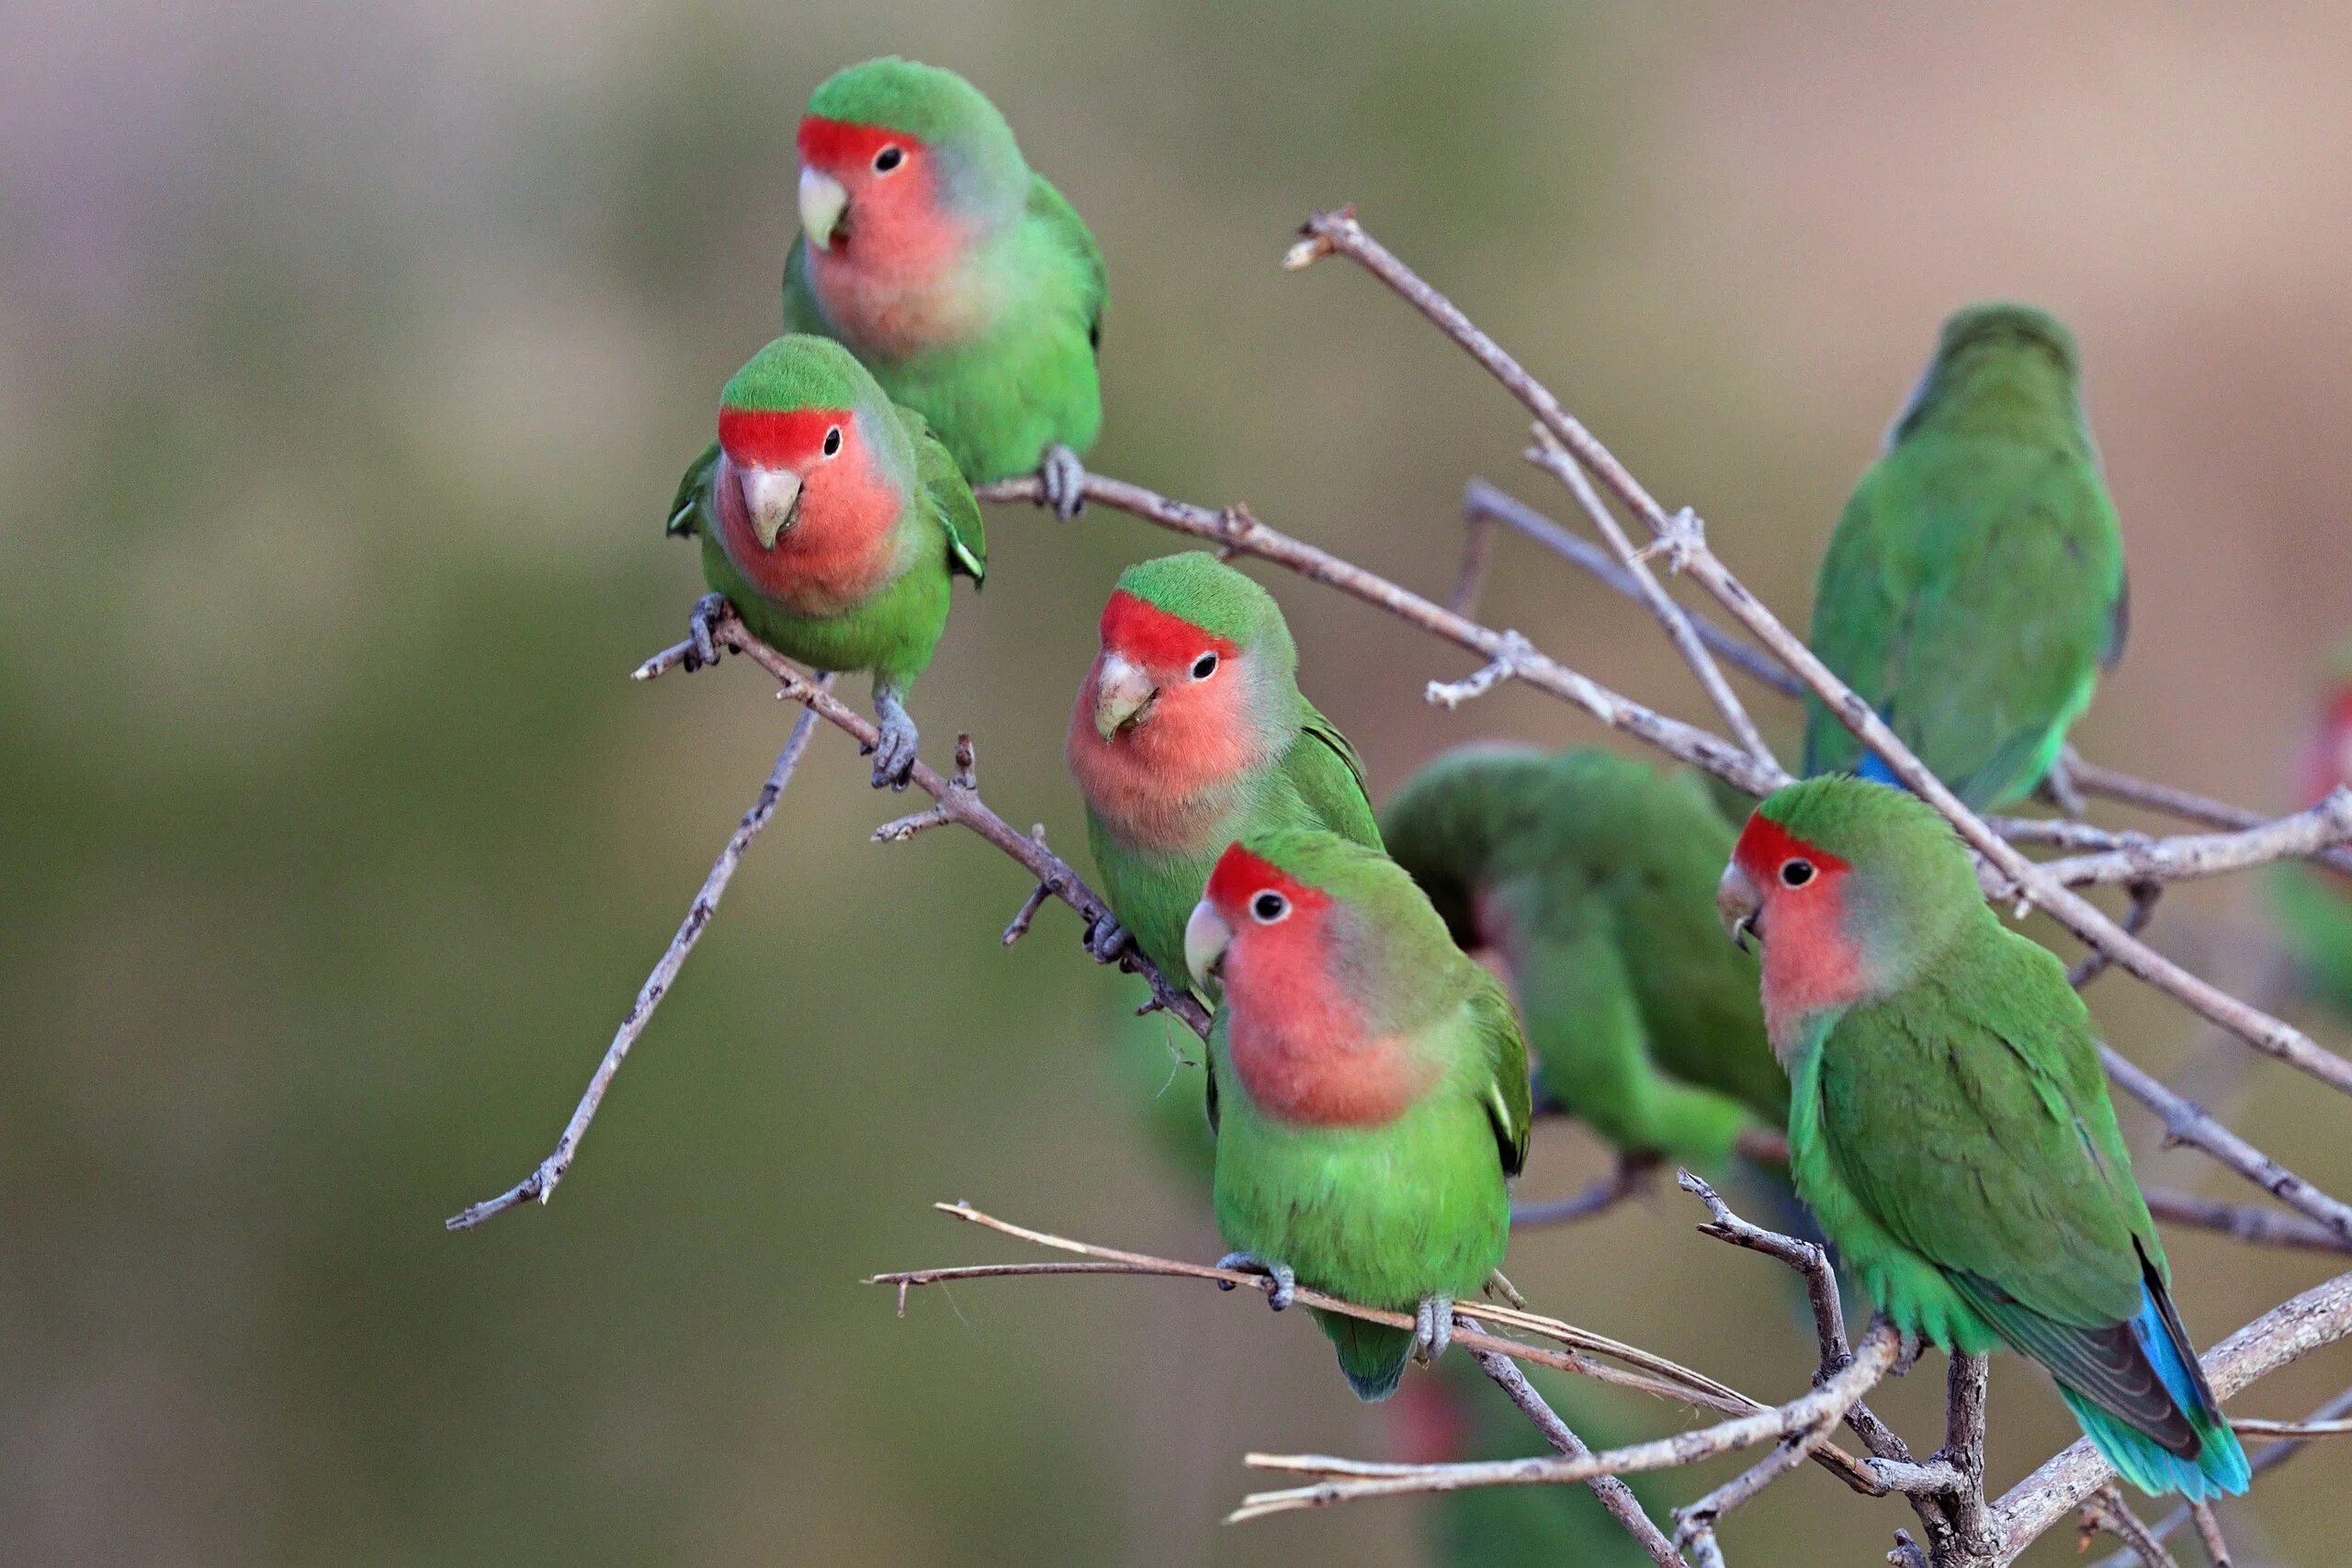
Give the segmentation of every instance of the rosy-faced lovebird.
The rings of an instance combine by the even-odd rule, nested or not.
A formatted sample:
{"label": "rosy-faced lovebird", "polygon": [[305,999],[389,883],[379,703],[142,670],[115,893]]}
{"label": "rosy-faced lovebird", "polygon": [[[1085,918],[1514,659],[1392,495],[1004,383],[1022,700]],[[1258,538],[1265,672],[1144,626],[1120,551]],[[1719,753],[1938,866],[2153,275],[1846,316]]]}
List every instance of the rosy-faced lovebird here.
{"label": "rosy-faced lovebird", "polygon": [[705,574],[714,592],[695,608],[692,664],[716,661],[707,620],[723,600],[756,637],[819,671],[870,671],[879,730],[872,782],[902,787],[916,756],[918,733],[903,704],[911,683],[928,663],[948,617],[951,573],[983,578],[986,547],[978,505],[953,461],[916,413],[894,406],[843,346],[824,338],[792,334],[769,344],[727,383],[720,403],[718,445],[687,474],[671,515],[671,533],[700,534]]}
{"label": "rosy-faced lovebird", "polygon": [[2142,1490],[2202,1498],[2245,1489],[2248,1462],[2205,1380],[2169,1294],[2169,1269],[2118,1127],[2086,1010],[2053,954],[2004,925],[1981,897],[1971,863],[1945,820],[1911,795],[1849,777],[1792,784],[1764,800],[1745,827],[1718,893],[1727,928],[1762,940],[1762,1002],[1773,1045],[1792,1078],[1790,1144],[1797,1189],[1867,1294],[1901,1328],[1955,1353],[1980,1354],[2005,1344],[2045,1366],[2102,1456]]}
{"label": "rosy-faced lovebird", "polygon": [[[2303,982],[2318,998],[2352,1019],[2352,877],[2322,866],[2301,863],[2279,864],[2270,872],[2270,888],[2281,937],[2293,955]],[[2334,654],[2320,710],[2303,746],[2298,780],[2301,805],[2313,806],[2338,785],[2352,786],[2352,643]]]}
{"label": "rosy-faced lovebird", "polygon": [[1080,687],[1067,741],[1067,762],[1087,805],[1091,852],[1117,926],[1091,933],[1095,954],[1108,962],[1125,935],[1172,981],[1184,976],[1184,926],[1220,853],[1248,832],[1277,828],[1321,828],[1375,849],[1380,841],[1359,758],[1348,741],[1299,692],[1295,645],[1275,600],[1258,583],[1204,552],[1189,552],[1136,564],[1122,574],[1100,620],[1100,649]]}
{"label": "rosy-faced lovebird", "polygon": [[1453,1302],[1480,1291],[1503,1258],[1510,1217],[1506,1182],[1525,1162],[1531,1114],[1524,1044],[1500,985],[1453,944],[1442,919],[1410,878],[1381,852],[1327,831],[1290,829],[1251,834],[1224,852],[1184,933],[1188,967],[1201,985],[1223,987],[1209,1044],[1209,1111],[1217,1136],[1214,1208],[1230,1253],[1221,1265],[1269,1273],[1274,1309],[1287,1308],[1299,1282],[1361,1304],[1414,1313],[1414,1331],[1319,1313],[1349,1382],[1362,1399],[1381,1400],[1395,1391],[1409,1356],[1433,1360],[1451,1340]]}
{"label": "rosy-faced lovebird", "polygon": [[893,399],[924,415],[973,484],[1039,472],[1047,502],[1066,519],[1082,505],[1080,456],[1094,441],[1102,420],[1096,362],[1106,288],[1104,262],[1092,236],[1068,201],[1026,163],[1004,118],[984,96],[954,72],[888,57],[845,68],[817,88],[798,130],[800,237],[788,254],[783,279],[786,328],[835,338],[853,349]]}
{"label": "rosy-faced lovebird", "polygon": [[[1868,703],[1934,773],[1974,809],[1999,807],[2028,796],[2052,770],[2070,726],[2088,705],[2099,671],[2120,654],[2127,604],[2121,539],[2078,395],[2078,353],[2071,333],[2045,311],[2010,303],[1963,309],[1946,322],[1936,355],[1845,509],[1819,573],[1809,646]],[[1894,775],[1815,699],[1809,699],[1804,773],[1853,771],[1891,783]]]}
{"label": "rosy-faced lovebird", "polygon": [[1694,774],[1662,775],[1642,763],[1591,748],[1549,753],[1529,747],[1476,743],[1442,755],[1408,780],[1381,814],[1386,849],[1422,886],[1464,950],[1491,949],[1507,971],[1536,1068],[1538,1096],[1581,1119],[1625,1154],[1657,1154],[1681,1163],[1721,1162],[1742,1130],[1784,1125],[1788,1084],[1766,1041],[1754,959],[1722,942],[1713,896],[1736,835]]}

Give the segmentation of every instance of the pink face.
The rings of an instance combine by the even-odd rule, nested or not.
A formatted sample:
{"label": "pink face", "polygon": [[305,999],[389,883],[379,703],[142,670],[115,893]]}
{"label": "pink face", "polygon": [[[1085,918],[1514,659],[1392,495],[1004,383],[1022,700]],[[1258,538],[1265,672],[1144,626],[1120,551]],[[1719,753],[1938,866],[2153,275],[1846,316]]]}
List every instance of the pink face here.
{"label": "pink face", "polygon": [[1081,685],[1068,739],[1069,762],[1094,808],[1134,842],[1161,849],[1185,849],[1222,814],[1219,789],[1263,760],[1262,727],[1253,722],[1247,700],[1247,657],[1238,646],[1123,590],[1114,593],[1101,618],[1101,648]]}
{"label": "pink face", "polygon": [[720,462],[714,487],[723,542],[735,565],[763,592],[791,602],[854,599],[868,590],[888,562],[875,560],[897,519],[899,504],[896,491],[880,477],[855,411],[846,409],[751,410],[722,408],[719,419]]}
{"label": "pink face", "polygon": [[[1328,893],[1304,883],[1237,843],[1227,850],[1213,871],[1193,921],[1223,928],[1216,976],[1223,987],[1228,1045],[1236,1071],[1255,1104],[1286,1122],[1317,1126],[1373,1126],[1393,1121],[1426,1089],[1432,1076],[1401,1038],[1374,1034],[1359,1004],[1335,976],[1333,960],[1342,912]],[[1195,931],[1187,929],[1188,952],[1195,945]]]}
{"label": "pink face", "polygon": [[2304,755],[2301,785],[2303,805],[2314,805],[2337,785],[2352,785],[2352,684],[2338,689],[2324,708]]}
{"label": "pink face", "polygon": [[1756,904],[1751,927],[1762,940],[1762,1000],[1770,1032],[1778,1043],[1784,1024],[1823,1009],[1848,1006],[1860,998],[1865,981],[1865,959],[1860,941],[1846,930],[1847,892],[1853,874],[1849,863],[1791,834],[1787,829],[1758,812],[1751,816],[1735,849],[1731,866],[1745,876]]}

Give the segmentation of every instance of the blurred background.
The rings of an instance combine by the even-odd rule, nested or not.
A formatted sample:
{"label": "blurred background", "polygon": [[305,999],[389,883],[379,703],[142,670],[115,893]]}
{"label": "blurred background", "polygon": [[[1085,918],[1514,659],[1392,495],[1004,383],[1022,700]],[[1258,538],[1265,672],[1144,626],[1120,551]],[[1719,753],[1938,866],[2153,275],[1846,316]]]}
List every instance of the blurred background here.
{"label": "blurred background", "polygon": [[[1306,209],[1342,201],[1510,346],[1792,620],[1837,512],[1952,306],[1995,293],[2047,302],[2075,324],[2133,570],[2135,640],[2077,738],[2095,759],[2274,807],[2321,650],[2352,627],[2352,192],[2339,8],[1442,6],[533,4],[148,2],[0,13],[0,1537],[12,1562],[141,1564],[1411,1563],[1420,1517],[1402,1504],[1226,1527],[1248,1449],[1395,1452],[1306,1322],[1166,1281],[1006,1281],[917,1293],[901,1322],[872,1271],[1025,1254],[930,1213],[944,1198],[1100,1242],[1204,1258],[1219,1251],[1191,1179],[1142,1130],[1147,1100],[1190,1094],[1133,982],[1094,969],[1058,905],[1009,953],[995,940],[1028,883],[967,835],[877,849],[865,765],[828,730],[609,1101],[558,1202],[452,1236],[440,1220],[536,1163],[781,741],[789,716],[750,665],[639,688],[626,671],[682,632],[699,571],[659,522],[726,376],[775,331],[801,103],[841,63],[900,51],[970,74],[1093,226],[1111,265],[1102,470],[1259,516],[1434,593],[1453,579],[1460,485],[1480,472],[1559,509],[1518,460],[1523,419],[1459,354],[1360,274],[1273,265]],[[913,706],[934,755],[969,728],[992,804],[1083,862],[1059,740],[1112,578],[1170,540],[1121,515],[993,513],[989,592],[966,596]],[[1771,1266],[1693,1235],[1690,1204],[1665,1195],[1514,1247],[1510,1271],[1537,1304],[1782,1398],[1804,1386],[1811,1342]],[[1299,635],[1308,691],[1360,743],[1382,793],[1440,746],[1489,733],[1589,743],[1595,725],[1523,691],[1444,715],[1418,695],[1469,661],[1324,590],[1271,577]],[[2112,977],[2093,994],[2104,1027],[2141,1061],[2192,1075],[2239,1125],[2323,1186],[2352,1189],[2352,1109],[2273,1065],[2213,1067],[2185,1015]],[[1636,695],[1705,716],[1650,623],[1558,565],[1507,543],[1485,614]],[[1806,1470],[1733,1520],[1724,1545],[1741,1565],[1875,1562],[1906,1514]],[[2327,1260],[2178,1237],[2183,1310],[2204,1342],[2331,1272]],[[2347,1453],[2314,1452],[2233,1513],[2256,1562],[2338,1562]],[[2044,1380],[2003,1365],[1994,1387],[1993,1484],[2007,1485],[2073,1434]],[[2260,935],[2259,889],[2240,878],[2167,897],[2161,942],[2205,962]],[[2240,1408],[2287,1417],[2352,1379],[2344,1347],[2263,1383]],[[1603,1168],[1579,1132],[1545,1129],[1524,1192],[1567,1192]],[[1879,1404],[1929,1446],[1942,1384],[1933,1363]],[[2148,1178],[2242,1199],[2233,1178],[2173,1154]],[[1611,1416],[1624,1437],[1675,1430],[1682,1413],[1640,1403]],[[1668,1503],[1725,1475],[1669,1477]]]}

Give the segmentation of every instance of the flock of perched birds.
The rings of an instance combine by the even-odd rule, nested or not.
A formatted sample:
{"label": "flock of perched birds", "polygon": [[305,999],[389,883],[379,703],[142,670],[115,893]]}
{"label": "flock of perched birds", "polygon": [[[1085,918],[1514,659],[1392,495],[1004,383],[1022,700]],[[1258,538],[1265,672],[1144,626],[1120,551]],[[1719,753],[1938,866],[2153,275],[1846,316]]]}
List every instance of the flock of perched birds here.
{"label": "flock of perched birds", "polygon": [[[1568,1111],[1624,1153],[1720,1163],[1747,1131],[1785,1129],[1794,1190],[1868,1297],[1903,1330],[1956,1354],[2010,1348],[2042,1364],[2104,1457],[2142,1489],[2200,1499],[2245,1489],[2249,1471],[2172,1303],[2165,1249],[2132,1172],[2083,1006],[2057,958],[1997,919],[1952,830],[1817,704],[1808,717],[1804,779],[1764,800],[1736,830],[1705,785],[1598,750],[1470,746],[1434,760],[1376,813],[1355,750],[1298,689],[1296,649],[1272,596],[1212,555],[1187,552],[1129,567],[1109,599],[1067,740],[1110,920],[1087,937],[1105,962],[1130,944],[1215,1010],[1206,1075],[1216,1218],[1238,1267],[1271,1275],[1277,1311],[1300,1285],[1415,1315],[1414,1330],[1323,1317],[1354,1392],[1376,1401],[1449,1344],[1454,1303],[1477,1293],[1500,1262],[1536,1105]],[[888,58],[846,68],[818,88],[798,130],[800,233],[784,267],[785,326],[724,388],[716,442],[685,473],[668,528],[698,537],[711,593],[695,609],[694,664],[716,660],[711,619],[729,606],[752,634],[818,670],[872,672],[875,784],[904,786],[919,739],[905,701],[945,626],[953,575],[984,576],[986,543],[971,485],[1030,473],[1064,518],[1083,504],[1082,455],[1097,434],[1104,262],[1083,220],[1024,158],[1000,111],[953,72]],[[1845,512],[1821,570],[1811,646],[1966,803],[1990,810],[2041,787],[2126,630],[2122,545],[2079,400],[2076,343],[2043,310],[2001,303],[1959,312]],[[2307,958],[2352,995],[2352,903],[2304,869],[2280,884]],[[2352,665],[2309,770],[2313,797],[2352,771]]]}

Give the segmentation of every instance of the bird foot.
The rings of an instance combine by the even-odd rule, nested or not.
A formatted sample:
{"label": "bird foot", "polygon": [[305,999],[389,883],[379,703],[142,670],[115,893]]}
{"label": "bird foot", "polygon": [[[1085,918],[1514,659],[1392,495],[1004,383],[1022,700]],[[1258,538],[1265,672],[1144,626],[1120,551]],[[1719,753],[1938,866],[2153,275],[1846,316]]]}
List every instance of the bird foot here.
{"label": "bird foot", "polygon": [[1454,1316],[1453,1302],[1449,1298],[1435,1295],[1422,1299],[1417,1307],[1414,1338],[1414,1356],[1425,1365],[1433,1364],[1453,1341]]}
{"label": "bird foot", "polygon": [[871,781],[874,788],[888,787],[896,791],[906,789],[918,751],[920,733],[901,703],[893,695],[877,691],[874,699],[878,728],[876,743],[869,749],[875,758]]}
{"label": "bird foot", "polygon": [[[1235,1251],[1223,1256],[1216,1264],[1217,1269],[1263,1274],[1273,1280],[1273,1288],[1268,1294],[1269,1308],[1276,1312],[1283,1311],[1293,1304],[1296,1285],[1295,1271],[1285,1264],[1267,1261],[1248,1251]],[[1230,1291],[1236,1288],[1231,1281],[1218,1280],[1220,1291]]]}
{"label": "bird foot", "polygon": [[1110,964],[1116,963],[1122,951],[1129,942],[1129,933],[1114,918],[1107,914],[1090,925],[1084,938],[1086,947],[1098,964]]}
{"label": "bird foot", "polygon": [[723,595],[713,592],[703,596],[695,604],[689,615],[689,649],[683,661],[683,667],[688,673],[707,666],[716,666],[720,659],[720,649],[715,639],[714,629],[717,623],[724,618],[729,608]]}
{"label": "bird foot", "polygon": [[1038,472],[1042,493],[1041,504],[1050,507],[1059,520],[1069,521],[1084,510],[1086,473],[1077,454],[1069,446],[1057,442],[1046,448]]}

